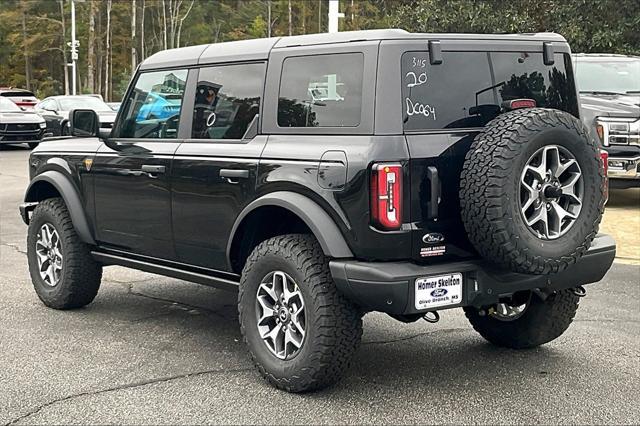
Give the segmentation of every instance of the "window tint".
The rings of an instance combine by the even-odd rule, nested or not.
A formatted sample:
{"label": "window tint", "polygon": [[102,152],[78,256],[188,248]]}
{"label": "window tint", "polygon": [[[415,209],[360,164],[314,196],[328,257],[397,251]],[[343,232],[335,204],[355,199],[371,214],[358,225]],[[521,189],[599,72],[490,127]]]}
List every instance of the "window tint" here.
{"label": "window tint", "polygon": [[510,52],[443,52],[443,64],[430,66],[428,52],[406,52],[402,58],[402,72],[403,114],[405,130],[481,127],[504,111],[503,102],[523,98],[536,100],[536,106],[559,109],[578,116],[578,106],[569,55],[556,54],[554,65],[544,66],[542,53]]}
{"label": "window tint", "polygon": [[123,138],[176,138],[178,129],[182,101],[187,74],[187,70],[168,70],[140,74],[133,89],[125,103],[126,110],[115,134]]}
{"label": "window tint", "polygon": [[200,70],[196,91],[192,131],[192,138],[201,139],[241,139],[252,121],[259,111],[265,68],[265,64],[244,64],[204,68]]}
{"label": "window tint", "polygon": [[284,61],[281,80],[278,107],[278,126],[283,127],[355,127],[359,125],[361,116],[363,64],[364,57],[361,53],[322,55],[288,58]]}

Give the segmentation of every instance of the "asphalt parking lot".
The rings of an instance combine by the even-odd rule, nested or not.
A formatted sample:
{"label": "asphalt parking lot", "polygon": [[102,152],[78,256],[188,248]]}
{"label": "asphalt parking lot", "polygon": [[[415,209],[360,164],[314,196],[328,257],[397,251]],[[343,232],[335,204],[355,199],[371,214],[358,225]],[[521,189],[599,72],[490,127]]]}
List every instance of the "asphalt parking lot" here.
{"label": "asphalt parking lot", "polygon": [[0,424],[154,423],[351,423],[488,423],[639,424],[640,414],[640,191],[614,191],[603,227],[621,240],[620,258],[601,283],[590,286],[572,327],[564,336],[540,348],[521,352],[490,347],[472,330],[460,310],[444,311],[439,324],[415,323],[406,326],[382,314],[366,315],[363,343],[346,378],[335,387],[315,394],[293,395],[274,390],[254,371],[239,334],[234,294],[118,267],[106,267],[102,287],[95,301],[84,309],[64,312],[45,308],[32,290],[24,255],[26,229],[16,210],[27,184],[27,148],[7,148],[0,153]]}

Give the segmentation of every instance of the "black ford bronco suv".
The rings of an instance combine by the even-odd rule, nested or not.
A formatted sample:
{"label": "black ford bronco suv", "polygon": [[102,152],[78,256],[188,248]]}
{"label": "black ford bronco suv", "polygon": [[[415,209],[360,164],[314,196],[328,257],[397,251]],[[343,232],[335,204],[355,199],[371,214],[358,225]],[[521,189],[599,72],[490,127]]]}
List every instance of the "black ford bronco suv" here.
{"label": "black ford bronco suv", "polygon": [[397,29],[252,40],[189,47],[160,52],[144,61],[134,75],[111,133],[105,135],[93,110],[74,110],[70,115],[71,136],[45,142],[30,155],[29,166],[31,181],[20,209],[28,228],[28,261],[35,290],[45,305],[60,310],[89,305],[99,290],[103,265],[121,265],[238,292],[239,326],[258,370],[273,386],[293,392],[320,389],[340,379],[361,341],[363,315],[370,311],[385,312],[401,322],[437,321],[439,310],[462,307],[473,327],[490,342],[512,348],[531,348],[558,338],[571,324],[586,284],[600,281],[613,262],[616,246],[611,238],[597,233],[606,198],[606,174],[598,145],[581,123],[568,43],[556,34],[487,35],[413,34]]}

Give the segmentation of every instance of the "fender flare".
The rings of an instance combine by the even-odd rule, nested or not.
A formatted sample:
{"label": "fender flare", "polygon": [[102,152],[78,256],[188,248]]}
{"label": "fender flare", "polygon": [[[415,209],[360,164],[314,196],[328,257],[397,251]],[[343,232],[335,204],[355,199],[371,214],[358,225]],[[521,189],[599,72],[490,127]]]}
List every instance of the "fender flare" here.
{"label": "fender flare", "polygon": [[354,256],[336,223],[321,206],[309,198],[301,194],[287,191],[276,191],[265,195],[255,200],[245,207],[238,216],[232,228],[227,245],[226,253],[228,264],[231,265],[231,248],[238,229],[247,215],[258,208],[265,206],[275,206],[285,208],[298,216],[309,228],[318,241],[325,255],[334,258],[353,258]]}
{"label": "fender flare", "polygon": [[79,194],[69,178],[59,171],[49,170],[35,177],[30,183],[26,191],[24,199],[25,202],[42,201],[34,199],[32,191],[33,187],[39,182],[43,181],[49,183],[59,192],[65,203],[69,212],[75,231],[83,242],[92,245],[96,245],[89,226]]}

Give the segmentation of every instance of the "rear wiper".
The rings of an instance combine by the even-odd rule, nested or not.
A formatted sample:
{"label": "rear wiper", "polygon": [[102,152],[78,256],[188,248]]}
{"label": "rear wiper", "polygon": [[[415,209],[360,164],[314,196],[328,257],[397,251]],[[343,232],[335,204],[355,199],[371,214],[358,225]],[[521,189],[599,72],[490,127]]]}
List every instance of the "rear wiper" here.
{"label": "rear wiper", "polygon": [[616,92],[608,91],[580,91],[579,93],[593,94],[600,95],[624,95],[625,93]]}

